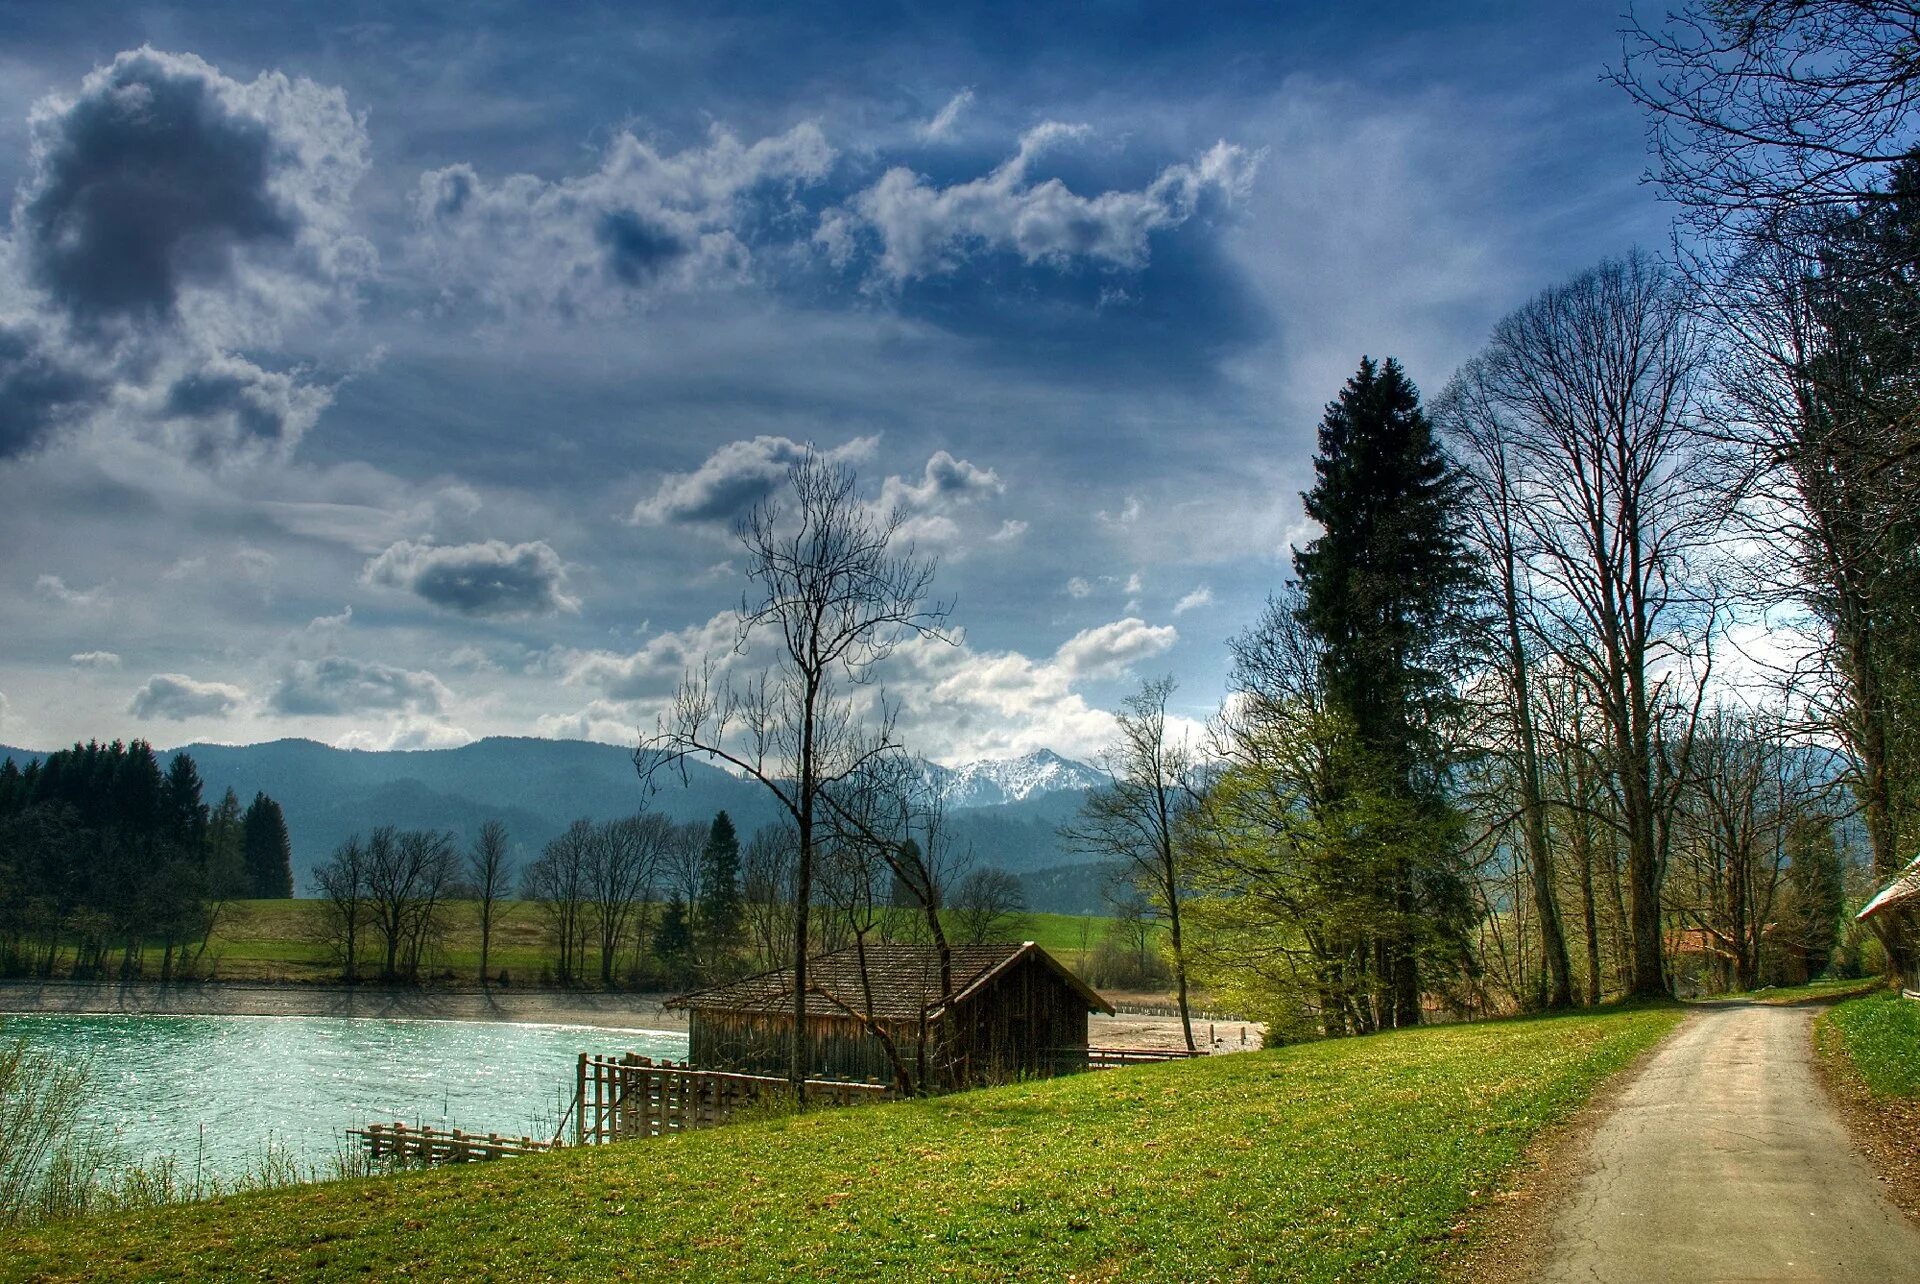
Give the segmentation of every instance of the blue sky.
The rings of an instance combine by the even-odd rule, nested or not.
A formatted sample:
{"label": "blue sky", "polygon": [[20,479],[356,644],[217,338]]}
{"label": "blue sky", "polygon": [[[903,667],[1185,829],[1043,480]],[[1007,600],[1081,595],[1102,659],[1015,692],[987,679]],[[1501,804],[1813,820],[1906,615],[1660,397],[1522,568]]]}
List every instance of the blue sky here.
{"label": "blue sky", "polygon": [[921,548],[938,553],[964,643],[908,651],[886,677],[916,747],[941,760],[1099,747],[1112,705],[1143,675],[1175,673],[1183,714],[1202,720],[1221,694],[1226,642],[1288,576],[1319,409],[1365,354],[1398,356],[1431,397],[1507,309],[1602,256],[1666,244],[1669,214],[1643,185],[1643,121],[1600,74],[1618,51],[1617,19],[1599,5],[894,6],[116,5],[0,3],[0,180],[12,194],[0,282],[0,742],[42,747],[89,735],[244,741],[291,734],[368,747],[441,745],[491,733],[633,739],[688,662],[731,641],[726,613],[745,586],[727,522],[807,440],[856,464],[876,500],[903,505]]}

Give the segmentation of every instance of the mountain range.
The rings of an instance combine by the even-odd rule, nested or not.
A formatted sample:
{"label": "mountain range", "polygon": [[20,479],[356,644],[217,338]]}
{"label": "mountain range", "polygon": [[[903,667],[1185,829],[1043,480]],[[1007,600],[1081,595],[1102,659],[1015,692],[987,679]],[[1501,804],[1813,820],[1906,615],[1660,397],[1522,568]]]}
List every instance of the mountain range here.
{"label": "mountain range", "polygon": [[[295,738],[241,746],[192,744],[159,753],[163,761],[182,751],[195,759],[210,804],[230,786],[244,803],[260,790],[279,801],[290,829],[296,889],[307,888],[312,869],[349,836],[381,825],[449,830],[463,847],[489,819],[504,823],[523,862],[578,817],[600,820],[631,814],[644,803],[680,821],[705,821],[724,808],[744,836],[777,819],[776,807],[763,788],[706,764],[692,761],[652,798],[646,798],[628,749],[586,741],[493,737],[452,749],[393,751],[346,750]],[[945,800],[951,839],[980,866],[997,866],[1022,877],[1035,910],[1098,912],[1100,869],[1061,844],[1057,828],[1076,813],[1086,792],[1105,780],[1097,769],[1045,749],[1017,758],[928,768],[929,781]],[[0,755],[24,763],[41,753],[0,746]]]}

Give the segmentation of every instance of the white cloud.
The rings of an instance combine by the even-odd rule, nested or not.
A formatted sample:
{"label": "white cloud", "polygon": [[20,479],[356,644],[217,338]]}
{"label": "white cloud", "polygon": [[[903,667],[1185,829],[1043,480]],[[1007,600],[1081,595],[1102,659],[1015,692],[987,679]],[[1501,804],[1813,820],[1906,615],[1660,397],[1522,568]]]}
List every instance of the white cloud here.
{"label": "white cloud", "polygon": [[173,720],[184,720],[197,717],[224,718],[238,709],[246,694],[244,690],[231,684],[199,681],[183,674],[155,674],[137,690],[129,706],[129,711],[134,717]]}
{"label": "white cloud", "polygon": [[1117,677],[1137,662],[1164,653],[1179,639],[1174,626],[1151,626],[1137,617],[1129,617],[1082,631],[1062,645],[1056,653],[1055,661],[1072,679]]}
{"label": "white cloud", "polygon": [[991,542],[1000,543],[1010,543],[1016,540],[1029,529],[1029,523],[1023,520],[1015,519],[1006,519],[995,533],[988,537]]}
{"label": "white cloud", "polygon": [[1213,604],[1215,599],[1211,590],[1207,585],[1202,585],[1183,596],[1173,608],[1173,613],[1176,617],[1190,610],[1198,609]]}
{"label": "white cloud", "polygon": [[437,718],[402,715],[394,719],[381,731],[360,728],[348,732],[334,741],[337,748],[381,751],[453,748],[472,743],[475,737],[465,729]]}
{"label": "white cloud", "polygon": [[[782,486],[790,468],[804,457],[809,445],[781,436],[762,436],[723,444],[692,473],[669,474],[660,481],[653,495],[637,503],[630,518],[634,524],[691,523],[725,523],[737,518]],[[830,462],[854,462],[870,457],[878,439],[869,435],[817,453]]]}
{"label": "white cloud", "polygon": [[806,123],[747,145],[716,124],[703,145],[669,154],[625,131],[613,138],[594,173],[550,182],[524,173],[489,184],[469,164],[454,165],[422,175],[415,197],[416,253],[449,301],[476,300],[503,313],[539,311],[569,318],[613,313],[658,291],[688,289],[745,276],[751,262],[748,247],[735,230],[752,196],[771,186],[787,191],[825,178],[835,154],[816,124]]}
{"label": "white cloud", "polygon": [[100,670],[115,669],[121,667],[121,657],[113,652],[102,650],[74,653],[70,657],[70,663],[79,668]]}
{"label": "white cloud", "polygon": [[74,608],[89,608],[108,605],[112,601],[108,584],[101,584],[89,589],[81,590],[70,587],[59,575],[43,574],[36,579],[35,590],[41,597],[64,606]]}
{"label": "white cloud", "polygon": [[973,101],[974,95],[972,88],[964,88],[957,93],[928,121],[919,129],[922,137],[931,141],[940,141],[950,136],[961,115]]}
{"label": "white cloud", "polygon": [[499,539],[453,546],[405,540],[396,542],[367,562],[361,576],[363,583],[402,589],[452,613],[481,618],[515,618],[578,611],[580,601],[567,593],[568,579],[564,563],[547,543],[540,541],[509,545]]}
{"label": "white cloud", "polygon": [[638,650],[624,654],[601,650],[569,653],[561,661],[563,684],[595,688],[614,701],[629,701],[666,695],[674,689],[688,670],[709,659],[724,665],[734,658],[738,616],[732,611],[717,614],[704,623],[657,634]]}
{"label": "white cloud", "polygon": [[1080,576],[1071,577],[1066,586],[1066,591],[1069,596],[1076,599],[1083,599],[1089,596],[1093,590],[1093,586],[1087,578]]}
{"label": "white cloud", "polygon": [[824,217],[816,238],[836,261],[844,262],[863,229],[879,238],[881,271],[896,282],[951,272],[977,250],[1016,252],[1025,262],[1061,264],[1080,258],[1117,268],[1139,268],[1147,263],[1150,233],[1178,226],[1195,215],[1209,192],[1231,203],[1245,197],[1260,158],[1222,141],[1188,164],[1171,165],[1139,191],[1110,190],[1088,198],[1074,194],[1057,178],[1031,182],[1034,161],[1049,148],[1091,134],[1087,126],[1046,122],[1024,133],[1014,156],[984,177],[942,188],[903,167],[890,168],[876,183]]}

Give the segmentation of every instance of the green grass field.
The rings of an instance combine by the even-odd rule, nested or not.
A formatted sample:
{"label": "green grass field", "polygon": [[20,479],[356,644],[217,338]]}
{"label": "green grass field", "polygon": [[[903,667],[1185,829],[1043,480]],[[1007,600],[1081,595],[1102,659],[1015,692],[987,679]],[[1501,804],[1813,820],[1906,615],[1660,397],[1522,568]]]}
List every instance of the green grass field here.
{"label": "green grass field", "polygon": [[20,1236],[0,1258],[0,1278],[54,1280],[411,1277],[442,1279],[1158,1279],[1428,1279],[1470,1245],[1472,1218],[1512,1172],[1533,1135],[1574,1111],[1600,1082],[1668,1033],[1682,1011],[1663,1007],[1442,1027],[1038,1082],[920,1101],[772,1119],[619,1147],[268,1192],[46,1227]]}
{"label": "green grass field", "polygon": [[[196,974],[221,980],[323,983],[337,978],[339,970],[323,942],[321,902],[309,900],[236,901],[225,905]],[[536,905],[517,901],[504,906],[496,923],[488,967],[496,974],[504,968],[520,984],[536,983],[552,962],[545,920]],[[1022,939],[1033,939],[1072,967],[1103,938],[1111,923],[1106,918],[1037,913],[1023,915],[1017,925]],[[458,981],[474,981],[480,960],[477,908],[472,902],[451,902],[444,908],[446,933],[433,965],[433,973],[452,972]],[[146,975],[158,977],[161,967],[160,950],[147,951]]]}
{"label": "green grass field", "polygon": [[1885,990],[1838,1004],[1825,1017],[1827,1028],[1866,1086],[1876,1096],[1920,1098],[1920,1004]]}

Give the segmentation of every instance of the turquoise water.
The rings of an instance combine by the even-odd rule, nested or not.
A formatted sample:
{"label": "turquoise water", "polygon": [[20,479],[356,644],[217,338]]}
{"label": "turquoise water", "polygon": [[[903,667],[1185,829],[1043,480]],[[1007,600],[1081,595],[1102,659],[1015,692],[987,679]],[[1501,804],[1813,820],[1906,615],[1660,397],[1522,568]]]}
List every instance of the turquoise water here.
{"label": "turquoise water", "polygon": [[94,1092],[90,1123],[109,1132],[128,1161],[141,1162],[171,1154],[188,1169],[232,1178],[259,1164],[270,1144],[306,1168],[329,1169],[345,1143],[344,1130],[381,1120],[513,1135],[552,1135],[573,1094],[575,1058],[581,1050],[684,1059],[688,1043],[685,1034],[556,1025],[355,1018],[12,1015],[0,1018],[0,1038],[26,1038],[32,1046],[92,1063]]}

